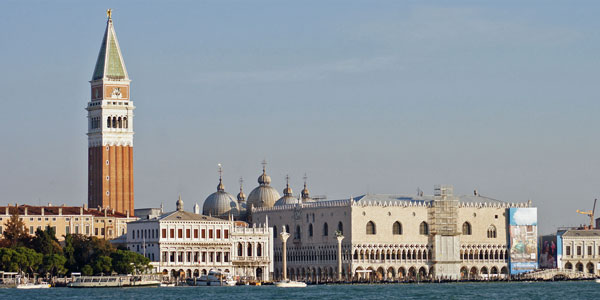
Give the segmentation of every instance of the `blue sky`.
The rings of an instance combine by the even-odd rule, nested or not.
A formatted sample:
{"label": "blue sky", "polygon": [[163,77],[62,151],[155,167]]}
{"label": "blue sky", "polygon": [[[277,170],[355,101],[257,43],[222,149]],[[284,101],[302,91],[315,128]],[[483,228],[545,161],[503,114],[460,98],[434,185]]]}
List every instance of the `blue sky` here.
{"label": "blue sky", "polygon": [[368,193],[415,193],[418,187],[431,194],[434,184],[454,184],[456,194],[470,194],[476,188],[482,195],[513,202],[532,200],[538,208],[538,223],[543,234],[557,227],[588,222],[576,209],[588,210],[599,193],[598,83],[600,65],[599,4],[594,1],[352,1],[112,1],[5,1],[1,2],[0,35],[2,39],[0,83],[3,116],[0,120],[1,203],[45,203],[81,205],[86,202],[87,148],[85,104],[89,101],[89,83],[105,26],[105,8],[112,7],[115,26],[132,84],[132,99],[135,104],[135,177],[136,207],[172,206],[180,193],[188,209],[215,191],[218,182],[217,163],[223,164],[226,190],[237,194],[239,176],[244,177],[246,194],[255,186],[264,158],[275,187],[282,191],[288,173],[295,194],[301,190],[303,174],[307,172],[310,192],[333,199]]}

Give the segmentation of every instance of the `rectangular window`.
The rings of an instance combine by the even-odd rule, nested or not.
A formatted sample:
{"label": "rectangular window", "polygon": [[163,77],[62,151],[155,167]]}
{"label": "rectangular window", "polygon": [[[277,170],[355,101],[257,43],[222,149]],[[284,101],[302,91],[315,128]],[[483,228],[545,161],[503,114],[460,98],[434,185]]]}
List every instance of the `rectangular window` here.
{"label": "rectangular window", "polygon": [[65,228],[65,232],[66,234],[70,234],[70,226],[66,226]]}
{"label": "rectangular window", "polygon": [[219,239],[221,238],[221,231],[222,230],[218,229],[216,231],[216,238]]}
{"label": "rectangular window", "polygon": [[167,238],[167,230],[166,229],[162,229],[162,236],[163,240],[165,238]]}
{"label": "rectangular window", "polygon": [[0,228],[0,235],[3,234],[3,229],[1,225]]}
{"label": "rectangular window", "polygon": [[174,229],[170,229],[170,238],[175,238],[175,233]]}
{"label": "rectangular window", "polygon": [[178,238],[181,238],[179,239],[183,238],[183,230],[182,229],[178,229]]}
{"label": "rectangular window", "polygon": [[104,236],[105,234],[105,228],[101,228],[101,235]]}
{"label": "rectangular window", "polygon": [[582,255],[582,248],[581,246],[577,246],[577,255],[580,256]]}
{"label": "rectangular window", "polygon": [[99,232],[97,227],[96,229],[95,227],[95,231],[94,229],[95,233],[96,237],[97,236]]}
{"label": "rectangular window", "polygon": [[566,255],[571,255],[571,246],[566,246]]}
{"label": "rectangular window", "polygon": [[593,255],[593,250],[592,246],[588,246],[588,255]]}
{"label": "rectangular window", "polygon": [[206,252],[202,252],[202,262],[206,262]]}
{"label": "rectangular window", "polygon": [[204,239],[206,238],[206,231],[207,230],[203,229],[201,231],[201,238]]}
{"label": "rectangular window", "polygon": [[77,225],[75,225],[75,234],[79,234],[79,226]]}
{"label": "rectangular window", "polygon": [[186,238],[189,239],[191,238],[191,229],[186,229]]}
{"label": "rectangular window", "polygon": [[213,237],[213,230],[211,229],[209,229],[209,239],[212,239]]}
{"label": "rectangular window", "polygon": [[194,239],[198,239],[198,229],[194,229]]}
{"label": "rectangular window", "polygon": [[224,262],[229,262],[229,254],[230,253],[226,252],[224,254]]}
{"label": "rectangular window", "polygon": [[90,229],[89,225],[86,225],[86,235],[89,235],[90,233]]}
{"label": "rectangular window", "polygon": [[228,233],[229,235],[228,229],[225,229],[224,232],[224,239],[228,239]]}
{"label": "rectangular window", "polygon": [[34,233],[34,227],[32,226],[30,226],[29,230],[29,234],[33,235]]}

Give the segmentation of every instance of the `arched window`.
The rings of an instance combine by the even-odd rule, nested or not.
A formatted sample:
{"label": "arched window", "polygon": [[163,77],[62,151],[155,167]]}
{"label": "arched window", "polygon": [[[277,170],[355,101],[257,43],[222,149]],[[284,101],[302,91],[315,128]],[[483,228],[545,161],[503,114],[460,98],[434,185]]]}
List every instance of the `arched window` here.
{"label": "arched window", "polygon": [[424,220],[420,225],[420,230],[419,230],[421,235],[427,235],[429,234],[429,230],[428,225]]}
{"label": "arched window", "polygon": [[471,224],[468,222],[464,222],[462,228],[462,234],[465,235],[471,235],[472,233]]}
{"label": "arched window", "polygon": [[376,226],[374,222],[373,221],[369,221],[366,226],[366,234],[369,235],[375,235],[376,233]]}
{"label": "arched window", "polygon": [[301,233],[299,224],[298,226],[297,224],[295,233],[294,238],[296,239],[300,239],[301,237]]}
{"label": "arched window", "polygon": [[277,226],[274,226],[273,229],[273,238],[277,238]]}
{"label": "arched window", "polygon": [[247,256],[252,256],[252,244],[248,244],[247,249]]}
{"label": "arched window", "polygon": [[337,230],[340,234],[343,234],[343,224],[341,221],[338,223]]}
{"label": "arched window", "polygon": [[120,117],[118,117],[118,128],[123,128],[122,118]]}
{"label": "arched window", "polygon": [[241,243],[238,243],[238,256],[243,256],[243,247]]}
{"label": "arched window", "polygon": [[402,233],[402,226],[400,222],[396,221],[393,225],[393,234],[396,235],[401,235]]}
{"label": "arched window", "polygon": [[495,238],[497,237],[497,233],[496,228],[494,225],[490,225],[490,227],[488,227],[487,233],[487,237],[490,238]]}
{"label": "arched window", "polygon": [[112,128],[117,128],[117,119],[118,118],[114,117],[112,119]]}
{"label": "arched window", "polygon": [[289,225],[285,225],[285,231],[286,233],[290,233]]}
{"label": "arched window", "polygon": [[123,120],[124,124],[124,128],[128,128],[128,121],[127,117],[124,117]]}
{"label": "arched window", "polygon": [[312,237],[313,235],[313,224],[311,224],[313,223],[309,224],[309,236]]}
{"label": "arched window", "polygon": [[260,256],[258,257],[262,256],[262,247],[260,243],[258,244],[257,245],[257,256]]}
{"label": "arched window", "polygon": [[325,222],[323,226],[323,236],[328,236],[328,224]]}
{"label": "arched window", "polygon": [[109,116],[107,119],[107,128],[111,128],[112,123],[111,125],[111,119]]}

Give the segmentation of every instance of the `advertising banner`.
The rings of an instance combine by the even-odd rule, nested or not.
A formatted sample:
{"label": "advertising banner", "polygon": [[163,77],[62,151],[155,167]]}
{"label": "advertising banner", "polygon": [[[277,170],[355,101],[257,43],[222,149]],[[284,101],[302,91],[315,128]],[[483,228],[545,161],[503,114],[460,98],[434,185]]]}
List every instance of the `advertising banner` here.
{"label": "advertising banner", "polygon": [[557,235],[547,235],[542,237],[541,235],[539,243],[540,247],[539,252],[539,269],[550,269],[557,268]]}
{"label": "advertising banner", "polygon": [[557,264],[558,268],[561,269],[563,268],[562,263],[562,248],[563,250],[562,235],[566,232],[564,231],[558,231],[556,241],[557,239],[557,252],[556,256]]}
{"label": "advertising banner", "polygon": [[509,262],[511,275],[532,271],[538,268],[538,261],[537,256],[538,252],[537,235],[537,208],[509,208],[509,241],[510,253]]}

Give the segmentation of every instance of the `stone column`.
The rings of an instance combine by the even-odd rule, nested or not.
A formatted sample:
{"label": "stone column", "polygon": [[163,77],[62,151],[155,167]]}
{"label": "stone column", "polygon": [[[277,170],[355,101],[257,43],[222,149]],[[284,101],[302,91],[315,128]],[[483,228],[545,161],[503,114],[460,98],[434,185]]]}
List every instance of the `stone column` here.
{"label": "stone column", "polygon": [[284,231],[280,233],[280,237],[282,241],[282,247],[283,245],[282,252],[282,256],[283,274],[283,280],[287,280],[287,251],[286,247],[287,243],[287,239],[289,238],[290,234]]}
{"label": "stone column", "polygon": [[336,235],[336,236],[338,243],[338,281],[341,281],[342,279],[342,249],[341,244],[344,237],[341,233],[340,233]]}

